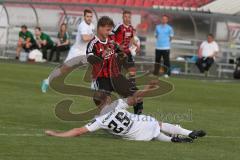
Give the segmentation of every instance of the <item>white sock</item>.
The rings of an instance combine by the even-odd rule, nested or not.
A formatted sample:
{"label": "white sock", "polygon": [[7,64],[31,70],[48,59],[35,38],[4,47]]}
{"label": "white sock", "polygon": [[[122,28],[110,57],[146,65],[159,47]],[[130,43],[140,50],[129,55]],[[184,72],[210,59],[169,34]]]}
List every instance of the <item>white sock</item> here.
{"label": "white sock", "polygon": [[170,134],[177,134],[181,135],[188,136],[192,131],[185,129],[178,125],[175,125],[167,123],[162,123],[161,130],[162,131],[163,131]]}
{"label": "white sock", "polygon": [[48,84],[49,84],[50,74],[49,77],[46,79],[45,79],[47,83]]}
{"label": "white sock", "polygon": [[155,139],[155,140],[167,142],[171,142],[172,137],[170,137],[160,132],[160,133]]}

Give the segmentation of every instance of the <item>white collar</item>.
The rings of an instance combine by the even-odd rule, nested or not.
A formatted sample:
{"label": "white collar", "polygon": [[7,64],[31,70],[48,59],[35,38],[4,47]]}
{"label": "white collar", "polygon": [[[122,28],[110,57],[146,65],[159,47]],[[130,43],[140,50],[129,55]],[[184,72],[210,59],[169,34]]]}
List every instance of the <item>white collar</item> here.
{"label": "white collar", "polygon": [[88,26],[91,26],[92,24],[93,23],[88,24],[84,21],[86,20],[83,20],[83,23]]}
{"label": "white collar", "polygon": [[205,41],[209,44],[212,44],[216,41],[208,42],[207,40]]}
{"label": "white collar", "polygon": [[123,25],[127,28],[129,28],[131,24],[129,25],[125,25],[123,22]]}
{"label": "white collar", "polygon": [[108,39],[107,37],[106,41],[104,41],[104,42],[100,40],[97,36],[96,34],[95,37],[99,42],[103,44],[107,44],[108,43]]}

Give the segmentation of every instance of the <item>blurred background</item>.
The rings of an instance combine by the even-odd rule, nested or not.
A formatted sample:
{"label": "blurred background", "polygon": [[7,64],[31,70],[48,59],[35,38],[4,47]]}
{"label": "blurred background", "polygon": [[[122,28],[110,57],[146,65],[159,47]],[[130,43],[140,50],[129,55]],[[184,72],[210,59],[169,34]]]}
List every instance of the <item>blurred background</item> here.
{"label": "blurred background", "polygon": [[43,31],[49,34],[53,39],[56,38],[59,26],[64,22],[67,23],[73,44],[76,35],[77,27],[82,20],[83,16],[83,10],[89,8],[93,10],[95,15],[93,21],[96,25],[97,19],[103,15],[107,15],[114,19],[115,24],[122,22],[122,11],[127,9],[133,13],[132,20],[132,25],[137,29],[137,34],[141,41],[141,55],[135,59],[141,59],[141,61],[154,62],[155,44],[156,40],[154,34],[155,26],[160,23],[161,16],[165,14],[169,16],[169,23],[174,29],[175,34],[172,42],[171,59],[173,65],[173,69],[177,69],[177,74],[185,74],[189,75],[198,73],[195,66],[190,60],[192,56],[197,55],[197,51],[201,42],[205,40],[208,33],[212,33],[220,47],[220,52],[217,57],[216,63],[211,71],[212,76],[220,78],[231,78],[235,68],[237,58],[240,57],[240,20],[239,16],[240,12],[240,1],[234,0],[13,0],[2,0],[0,3],[0,57],[3,59],[14,59],[16,52],[16,46],[18,39],[18,33],[22,25],[27,25],[30,31],[33,31],[35,26],[41,26]]}

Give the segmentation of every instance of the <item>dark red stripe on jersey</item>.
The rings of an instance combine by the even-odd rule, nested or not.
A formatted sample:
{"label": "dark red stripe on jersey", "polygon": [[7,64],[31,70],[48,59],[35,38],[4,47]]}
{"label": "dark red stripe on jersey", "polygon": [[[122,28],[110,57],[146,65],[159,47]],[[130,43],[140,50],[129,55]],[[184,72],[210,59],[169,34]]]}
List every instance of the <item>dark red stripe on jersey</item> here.
{"label": "dark red stripe on jersey", "polygon": [[[103,59],[103,61],[102,63],[94,64],[93,67],[92,74],[92,78],[95,79],[99,77],[103,77],[108,78],[113,77],[117,77],[120,73],[118,66],[117,59],[117,54],[116,52],[117,48],[113,41],[110,39],[112,39],[110,36],[106,44],[101,42],[96,38],[89,42],[89,44],[87,48],[87,51],[89,51],[89,54],[92,53],[102,59]],[[91,47],[93,48],[90,48]]]}
{"label": "dark red stripe on jersey", "polygon": [[120,25],[116,27],[114,31],[115,35],[115,40],[117,44],[123,47],[124,51],[126,54],[130,54],[130,52],[129,48],[131,40],[133,37],[134,28],[131,25],[129,26],[128,27],[123,24]]}

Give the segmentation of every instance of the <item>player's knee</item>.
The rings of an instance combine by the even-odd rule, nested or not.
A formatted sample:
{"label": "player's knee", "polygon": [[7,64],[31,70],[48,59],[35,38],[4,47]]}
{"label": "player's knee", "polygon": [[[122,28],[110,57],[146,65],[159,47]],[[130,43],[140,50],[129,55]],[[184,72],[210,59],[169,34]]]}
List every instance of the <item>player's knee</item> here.
{"label": "player's knee", "polygon": [[66,74],[71,71],[71,67],[64,65],[61,67],[61,72],[62,74]]}

